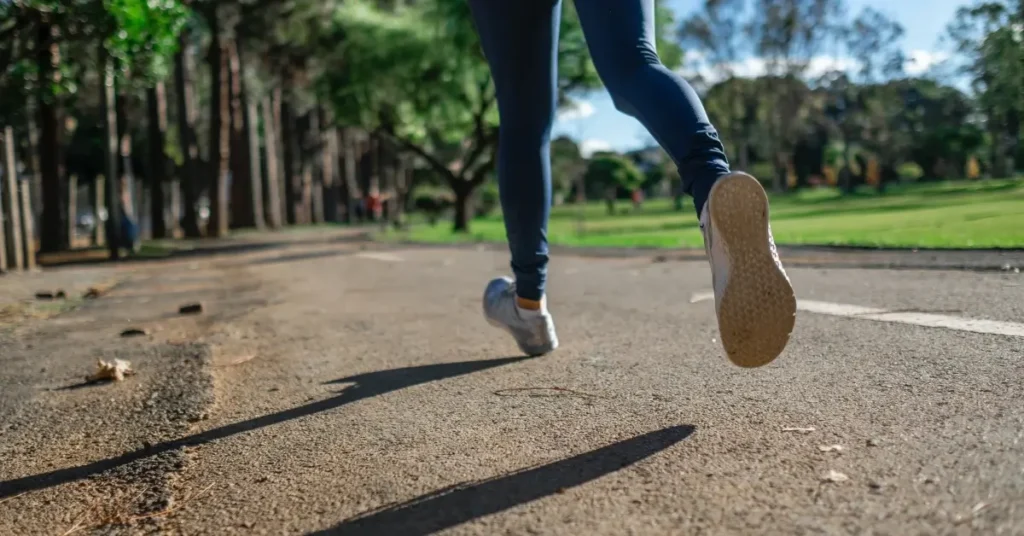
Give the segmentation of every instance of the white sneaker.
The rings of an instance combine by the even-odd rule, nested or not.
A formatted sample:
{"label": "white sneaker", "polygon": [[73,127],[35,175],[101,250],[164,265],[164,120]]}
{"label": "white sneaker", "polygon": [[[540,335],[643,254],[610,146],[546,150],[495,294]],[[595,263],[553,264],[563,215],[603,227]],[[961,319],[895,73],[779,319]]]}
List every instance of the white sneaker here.
{"label": "white sneaker", "polygon": [[784,350],[795,323],[796,300],[792,286],[778,256],[770,228],[768,197],[757,180],[745,173],[734,173],[719,180],[711,190],[700,217],[707,255],[711,265],[720,336],[728,358],[738,366],[752,368],[770,363]]}
{"label": "white sneaker", "polygon": [[483,297],[483,312],[490,325],[504,329],[513,336],[521,350],[528,356],[539,356],[550,352],[559,347],[553,320],[542,300],[542,307],[539,311],[523,310],[516,305],[516,288],[514,280],[503,277],[491,281],[486,287]]}

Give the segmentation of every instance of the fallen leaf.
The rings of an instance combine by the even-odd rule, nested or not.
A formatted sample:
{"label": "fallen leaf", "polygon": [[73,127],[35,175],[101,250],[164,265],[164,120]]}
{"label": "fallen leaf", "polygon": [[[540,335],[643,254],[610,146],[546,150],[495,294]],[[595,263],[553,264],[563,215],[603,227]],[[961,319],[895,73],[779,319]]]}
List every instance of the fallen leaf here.
{"label": "fallen leaf", "polygon": [[805,434],[813,432],[816,430],[814,427],[783,427],[782,430],[784,432],[790,432],[801,433]]}
{"label": "fallen leaf", "polygon": [[836,483],[840,483],[848,481],[849,477],[845,474],[834,470],[830,470],[827,474],[823,476],[822,480],[828,482]]}
{"label": "fallen leaf", "polygon": [[837,445],[827,445],[819,446],[818,449],[822,452],[843,452],[846,448],[841,445],[835,444]]}
{"label": "fallen leaf", "polygon": [[118,381],[124,380],[125,376],[135,375],[135,371],[131,367],[130,361],[115,359],[111,362],[100,360],[97,361],[97,371],[86,378],[86,382],[95,382],[107,380]]}

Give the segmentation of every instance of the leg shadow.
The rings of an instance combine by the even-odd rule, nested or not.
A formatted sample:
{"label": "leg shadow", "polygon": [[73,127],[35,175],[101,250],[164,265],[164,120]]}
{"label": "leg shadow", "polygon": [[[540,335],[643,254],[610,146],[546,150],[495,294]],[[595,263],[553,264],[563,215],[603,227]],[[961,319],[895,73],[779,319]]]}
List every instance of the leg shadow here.
{"label": "leg shadow", "polygon": [[462,484],[439,490],[403,503],[390,505],[374,511],[367,512],[331,528],[310,534],[318,536],[402,534],[408,536],[429,534],[551,495],[565,489],[581,485],[626,467],[666,449],[687,438],[696,429],[692,426],[675,426],[651,432],[569,458],[548,464],[522,470],[486,481]]}
{"label": "leg shadow", "polygon": [[20,493],[42,489],[87,478],[136,461],[180,448],[205,444],[228,437],[340,407],[354,402],[417,385],[468,374],[529,359],[527,356],[448,363],[409,367],[362,374],[325,383],[350,383],[355,384],[345,388],[336,396],[294,408],[231,424],[175,440],[166,442],[81,466],[61,469],[49,472],[0,482],[0,500]]}

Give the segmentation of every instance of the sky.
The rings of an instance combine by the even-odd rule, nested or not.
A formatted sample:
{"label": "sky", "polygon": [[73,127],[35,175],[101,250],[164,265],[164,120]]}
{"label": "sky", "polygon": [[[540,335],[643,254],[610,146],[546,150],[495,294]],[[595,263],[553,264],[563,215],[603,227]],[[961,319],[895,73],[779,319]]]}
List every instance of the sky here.
{"label": "sky", "polygon": [[[923,71],[950,55],[950,47],[941,43],[940,38],[959,7],[972,3],[972,0],[845,0],[851,17],[865,7],[873,8],[904,25],[905,34],[901,44],[905,54],[916,61],[907,65],[906,70],[913,75]],[[582,98],[575,109],[562,111],[555,126],[554,135],[567,135],[580,142],[583,153],[610,149],[625,151],[653,144],[653,140],[636,120],[617,111],[606,93],[602,90]],[[699,8],[703,0],[668,0],[679,21]],[[817,65],[823,68],[843,59],[823,56],[812,63],[811,70]],[[756,75],[757,64],[742,65],[737,71]]]}

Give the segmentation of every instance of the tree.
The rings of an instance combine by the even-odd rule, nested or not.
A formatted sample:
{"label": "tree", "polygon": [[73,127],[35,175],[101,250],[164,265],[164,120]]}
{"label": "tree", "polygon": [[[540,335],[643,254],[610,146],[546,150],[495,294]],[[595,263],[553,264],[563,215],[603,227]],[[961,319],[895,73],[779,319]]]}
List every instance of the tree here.
{"label": "tree", "polygon": [[143,0],[84,0],[74,3],[55,0],[0,2],[0,18],[4,23],[0,30],[0,72],[13,72],[11,83],[11,101],[33,102],[39,131],[37,148],[41,182],[43,213],[40,235],[41,250],[48,251],[69,247],[70,241],[64,195],[67,185],[63,167],[64,104],[76,94],[84,75],[95,65],[92,52],[96,50],[101,57],[109,57],[119,84],[152,79],[164,75],[167,61],[174,48],[174,35],[187,12],[180,2],[173,0],[150,2]]}
{"label": "tree", "polygon": [[610,216],[614,214],[615,203],[619,190],[632,191],[639,187],[644,182],[644,175],[632,160],[614,153],[602,153],[595,154],[590,160],[584,178],[585,183],[601,189],[604,193],[607,209]]}
{"label": "tree", "polygon": [[584,199],[585,194],[579,182],[587,166],[586,159],[581,155],[578,145],[570,138],[566,136],[561,136],[551,141],[551,154],[553,189],[556,194],[566,195],[575,188],[580,201]]}
{"label": "tree", "polygon": [[[321,81],[321,91],[328,95],[338,121],[358,125],[391,140],[397,147],[419,158],[452,189],[455,200],[454,230],[468,231],[475,190],[494,173],[498,136],[498,118],[494,89],[465,0],[435,0],[386,13],[363,2],[347,2],[339,11],[330,41],[338,45],[325,61],[343,67],[327,71]],[[559,99],[565,105],[573,93],[597,86],[600,82],[589,56],[575,10],[566,2],[561,29]],[[665,62],[670,65],[679,61],[679,48],[670,43],[659,47]],[[658,21],[665,25],[673,23],[666,10],[659,4],[663,17]]]}
{"label": "tree", "polygon": [[747,26],[755,42],[755,50],[765,60],[764,95],[771,103],[767,116],[768,138],[776,172],[773,181],[775,191],[786,189],[789,170],[792,163],[792,151],[799,140],[808,133],[806,123],[797,119],[810,115],[809,104],[813,104],[802,78],[810,65],[811,60],[820,54],[829,37],[838,27],[842,10],[842,0],[757,0],[753,10],[754,16]]}
{"label": "tree", "polygon": [[1024,64],[1024,18],[1019,5],[1015,6],[1008,0],[999,0],[978,3],[958,10],[956,19],[948,28],[949,35],[965,58],[963,72],[971,77],[973,88],[977,95],[978,103],[986,117],[986,123],[991,139],[991,165],[993,174],[1003,176],[1011,174],[1015,168],[1014,156],[1020,146],[1021,131],[1024,120],[1024,78],[1020,73]]}

